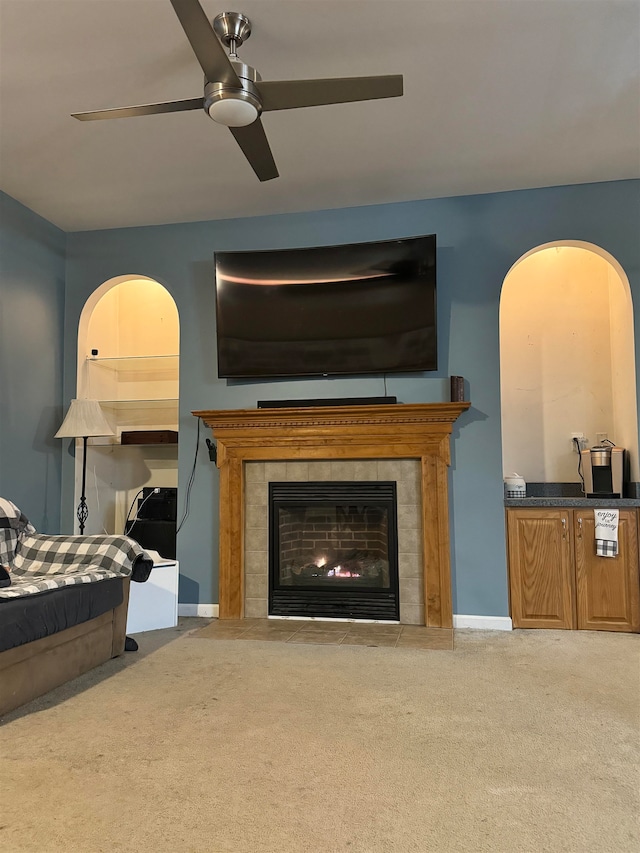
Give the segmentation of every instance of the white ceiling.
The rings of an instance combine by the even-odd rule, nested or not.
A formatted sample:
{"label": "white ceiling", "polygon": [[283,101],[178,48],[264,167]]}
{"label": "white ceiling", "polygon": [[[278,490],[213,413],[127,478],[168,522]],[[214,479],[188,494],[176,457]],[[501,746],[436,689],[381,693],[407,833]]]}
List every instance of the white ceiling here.
{"label": "white ceiling", "polygon": [[[254,32],[238,53],[267,80],[403,73],[405,92],[403,98],[267,113],[262,119],[281,177],[260,184],[228,130],[198,111],[96,122],[79,122],[69,116],[73,112],[195,97],[202,93],[203,75],[169,0],[0,0],[0,189],[66,231],[250,216],[636,177],[640,176],[640,0],[245,0],[232,7],[250,17]],[[227,9],[217,0],[200,0],[209,18]]]}

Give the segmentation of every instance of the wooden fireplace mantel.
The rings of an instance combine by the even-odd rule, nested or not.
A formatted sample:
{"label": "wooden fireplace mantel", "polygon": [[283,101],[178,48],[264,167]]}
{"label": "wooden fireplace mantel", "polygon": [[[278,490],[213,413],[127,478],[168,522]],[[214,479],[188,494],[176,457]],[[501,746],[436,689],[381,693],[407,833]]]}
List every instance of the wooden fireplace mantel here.
{"label": "wooden fireplace mantel", "polygon": [[425,609],[425,624],[430,627],[452,628],[447,468],[450,462],[449,438],[454,421],[471,405],[468,401],[447,403],[365,405],[192,411],[211,429],[217,445],[217,465],[220,470],[219,525],[219,618],[242,618],[244,605],[244,488],[243,463],[248,461],[323,460],[420,458],[422,472],[421,483]]}

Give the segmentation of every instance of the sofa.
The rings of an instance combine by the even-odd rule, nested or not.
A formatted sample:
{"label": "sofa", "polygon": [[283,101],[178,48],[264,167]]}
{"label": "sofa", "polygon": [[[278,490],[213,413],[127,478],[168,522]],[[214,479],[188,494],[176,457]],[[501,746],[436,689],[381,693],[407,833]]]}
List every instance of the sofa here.
{"label": "sofa", "polygon": [[130,582],[146,582],[152,569],[152,559],[134,539],[119,535],[40,535],[23,513],[10,501],[0,497],[0,565],[5,569],[0,571],[0,716],[122,653],[125,648],[127,614]]}

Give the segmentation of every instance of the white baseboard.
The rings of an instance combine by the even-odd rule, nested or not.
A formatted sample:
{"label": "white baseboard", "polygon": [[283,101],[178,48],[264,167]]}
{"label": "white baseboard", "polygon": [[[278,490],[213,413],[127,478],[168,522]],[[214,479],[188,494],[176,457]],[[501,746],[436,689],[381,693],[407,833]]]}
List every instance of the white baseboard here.
{"label": "white baseboard", "polygon": [[[499,630],[512,631],[512,621],[510,617],[467,615],[461,615],[455,614],[453,618],[453,626],[458,629]],[[193,617],[218,618],[219,614],[219,604],[178,603],[178,616]]]}
{"label": "white baseboard", "polygon": [[453,627],[459,629],[466,628],[484,630],[498,630],[511,631],[513,627],[511,617],[468,615],[462,615],[454,614],[453,619]]}
{"label": "white baseboard", "polygon": [[178,616],[217,618],[219,614],[219,604],[214,604],[178,603]]}

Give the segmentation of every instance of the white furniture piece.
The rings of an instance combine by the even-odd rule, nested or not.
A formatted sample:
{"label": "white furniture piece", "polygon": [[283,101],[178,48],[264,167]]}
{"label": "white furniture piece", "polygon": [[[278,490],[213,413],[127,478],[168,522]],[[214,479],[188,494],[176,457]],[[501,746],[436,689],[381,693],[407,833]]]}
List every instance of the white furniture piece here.
{"label": "white furniture piece", "polygon": [[175,561],[168,561],[154,566],[148,579],[145,583],[131,583],[126,632],[130,634],[176,626],[178,621],[178,597],[179,563]]}

